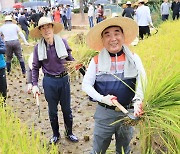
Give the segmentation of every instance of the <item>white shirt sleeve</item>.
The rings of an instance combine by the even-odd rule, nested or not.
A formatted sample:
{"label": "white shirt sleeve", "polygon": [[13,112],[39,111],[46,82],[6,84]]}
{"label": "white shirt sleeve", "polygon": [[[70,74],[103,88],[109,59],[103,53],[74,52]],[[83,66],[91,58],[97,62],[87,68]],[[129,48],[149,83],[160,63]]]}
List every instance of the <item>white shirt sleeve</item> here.
{"label": "white shirt sleeve", "polygon": [[94,88],[94,86],[93,88],[95,82],[96,76],[96,65],[93,58],[92,58],[90,62],[85,75],[83,79],[82,86],[82,90],[88,94],[89,96],[98,101],[101,102],[101,101],[103,97],[103,95],[99,94]]}
{"label": "white shirt sleeve", "polygon": [[160,12],[162,16],[163,8],[163,4],[162,2],[160,9]]}
{"label": "white shirt sleeve", "polygon": [[152,25],[152,21],[150,11],[150,9],[147,5],[146,9],[147,7],[147,13],[148,11],[147,15],[148,21],[150,25]]}
{"label": "white shirt sleeve", "polygon": [[17,31],[19,35],[24,42],[25,44],[29,44],[28,43],[23,33],[19,27],[17,25]]}
{"label": "white shirt sleeve", "polygon": [[138,71],[138,75],[136,79],[137,80],[136,82],[137,84],[136,89],[136,93],[134,98],[133,99],[133,100],[138,99],[142,101],[144,98],[144,94],[147,83],[147,80],[146,73],[141,60],[139,56],[136,54],[134,54],[134,57],[135,61]]}

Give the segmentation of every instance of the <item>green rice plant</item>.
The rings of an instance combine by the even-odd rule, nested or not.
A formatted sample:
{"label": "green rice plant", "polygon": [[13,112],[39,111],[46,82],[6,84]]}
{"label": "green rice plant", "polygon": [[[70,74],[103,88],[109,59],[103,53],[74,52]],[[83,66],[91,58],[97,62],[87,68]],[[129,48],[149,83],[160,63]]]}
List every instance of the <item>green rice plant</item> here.
{"label": "green rice plant", "polygon": [[[141,58],[145,67],[148,79],[148,84],[145,91],[144,108],[144,114],[141,118],[141,121],[137,124],[140,128],[140,138],[142,150],[142,154],[163,153],[176,154],[180,153],[180,95],[180,72],[179,68],[180,64],[180,45],[179,47],[180,37],[179,38],[180,29],[178,28],[180,25],[180,21],[176,21],[174,22],[166,22],[161,25],[157,34],[147,39],[140,42],[137,47],[132,48]],[[176,28],[176,31],[172,30]]]}
{"label": "green rice plant", "polygon": [[[22,123],[21,122],[15,115],[13,112],[13,110],[8,107],[0,107],[0,145],[1,143],[0,149],[0,153],[9,154],[17,154],[21,153],[22,154],[32,153],[36,154],[37,153],[41,154],[48,153],[52,153],[54,154],[59,153],[57,147],[53,145],[50,147],[48,146],[44,137],[42,136],[40,136],[40,132],[36,132],[32,126],[32,128],[30,132],[27,127],[27,126]],[[0,98],[0,103],[2,103],[2,98]]]}
{"label": "green rice plant", "polygon": [[143,122],[138,123],[140,127],[141,143],[143,153],[147,153],[147,148],[155,146],[153,147],[158,151],[163,151],[169,153],[179,153],[180,145],[180,112],[179,114],[180,106],[180,73],[176,73],[178,74],[173,74],[170,76],[166,77],[165,81],[159,82],[158,86],[152,91],[152,87],[146,87],[148,88],[145,94],[144,107],[145,114],[142,116]]}
{"label": "green rice plant", "polygon": [[[156,154],[154,153],[179,154],[180,152],[180,89],[180,68],[179,70],[180,62],[180,45],[179,47],[180,37],[179,38],[180,29],[177,28],[180,26],[180,21],[174,22],[168,22],[164,23],[160,26],[158,34],[150,37],[140,42],[137,47],[132,48],[131,46],[131,50],[139,54],[144,64],[148,79],[148,83],[144,92],[145,96],[144,97],[143,104],[144,114],[139,121],[135,123],[140,129],[140,140],[141,144],[142,154]],[[134,121],[124,119],[125,123],[132,125]],[[177,32],[171,29],[178,29]],[[120,120],[113,123],[114,124],[120,121]]]}

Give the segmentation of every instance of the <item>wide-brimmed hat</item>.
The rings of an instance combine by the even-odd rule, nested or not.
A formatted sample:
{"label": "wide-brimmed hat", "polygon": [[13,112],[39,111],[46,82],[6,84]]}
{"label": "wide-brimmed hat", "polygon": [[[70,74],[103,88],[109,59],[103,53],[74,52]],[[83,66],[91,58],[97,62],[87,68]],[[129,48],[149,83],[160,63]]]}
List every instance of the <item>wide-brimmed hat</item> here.
{"label": "wide-brimmed hat", "polygon": [[39,29],[40,26],[48,24],[53,24],[54,34],[56,34],[60,32],[63,28],[63,25],[61,23],[53,22],[52,21],[50,18],[45,17],[41,17],[38,23],[38,26],[31,30],[30,32],[30,36],[34,38],[41,38],[42,36]]}
{"label": "wide-brimmed hat", "polygon": [[127,1],[126,4],[129,5],[131,4],[131,1]]}
{"label": "wide-brimmed hat", "polygon": [[99,23],[92,28],[90,30],[87,35],[86,40],[87,45],[91,48],[99,51],[103,49],[102,37],[101,35],[104,29],[111,26],[120,26],[122,28],[124,36],[125,41],[124,43],[128,45],[135,39],[138,34],[138,27],[137,23],[133,20],[129,18],[125,17],[116,17],[108,19],[107,19]]}
{"label": "wide-brimmed hat", "polygon": [[138,3],[144,2],[145,3],[149,2],[147,1],[149,0],[138,0]]}
{"label": "wide-brimmed hat", "polygon": [[7,17],[6,15],[4,20],[7,21],[12,21],[12,19],[11,15],[7,15]]}

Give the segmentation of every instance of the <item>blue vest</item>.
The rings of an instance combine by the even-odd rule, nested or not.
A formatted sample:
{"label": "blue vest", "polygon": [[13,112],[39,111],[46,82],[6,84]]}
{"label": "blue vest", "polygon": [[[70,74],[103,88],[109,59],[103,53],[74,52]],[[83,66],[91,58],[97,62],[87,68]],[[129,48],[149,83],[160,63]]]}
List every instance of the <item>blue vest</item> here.
{"label": "blue vest", "polygon": [[1,69],[6,67],[6,63],[4,57],[4,55],[2,54],[0,54],[0,69]]}
{"label": "blue vest", "polygon": [[[113,74],[107,73],[102,73],[98,71],[98,65],[97,56],[95,57],[94,58],[96,66],[96,77],[94,87],[98,93],[105,96],[109,94],[109,95],[113,95],[117,97],[118,102],[122,104],[124,106],[126,106],[130,104],[135,95],[135,93],[134,93],[136,86],[136,78],[124,78],[124,68],[125,56],[123,53],[122,55],[117,57],[117,61],[113,60],[116,59],[111,57],[111,73]],[[121,79],[122,80],[120,80],[113,76],[114,75]],[[129,87],[131,87],[134,91],[132,91]],[[126,83],[123,83],[124,82]]]}

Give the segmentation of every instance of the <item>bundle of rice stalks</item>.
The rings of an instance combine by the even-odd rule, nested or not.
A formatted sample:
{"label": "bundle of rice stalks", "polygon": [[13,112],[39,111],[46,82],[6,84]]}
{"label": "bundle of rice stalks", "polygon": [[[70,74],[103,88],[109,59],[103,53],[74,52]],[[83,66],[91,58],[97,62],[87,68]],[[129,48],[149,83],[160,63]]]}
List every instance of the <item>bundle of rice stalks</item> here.
{"label": "bundle of rice stalks", "polygon": [[[180,37],[179,38],[180,29],[178,28],[180,25],[180,21],[175,22],[167,22],[162,24],[158,30],[158,33],[147,39],[142,41],[135,47],[132,50],[136,52],[141,58],[143,62],[147,75],[148,79],[148,83],[146,88],[145,93],[143,104],[144,114],[138,122],[136,126],[140,128],[140,140],[141,144],[142,154],[164,153],[173,154],[180,154],[180,90],[180,68],[179,70],[180,62],[180,45],[179,47]],[[128,120],[126,124],[132,125],[133,121]],[[177,31],[172,30],[176,29]]]}
{"label": "bundle of rice stalks", "polygon": [[[138,124],[140,128],[141,145],[142,149],[142,154],[163,153],[176,154],[180,153],[180,89],[180,72],[179,68],[180,64],[180,48],[179,43],[180,39],[179,35],[180,31],[179,27],[180,23],[178,20],[177,22],[166,22],[161,25],[157,34],[143,41],[136,47],[134,49],[141,57],[147,73],[148,80],[148,84],[145,91],[144,108],[145,113],[142,117]],[[172,30],[175,28],[177,31]]]}
{"label": "bundle of rice stalks", "polygon": [[[180,145],[180,111],[179,113],[180,107],[180,73],[175,73],[177,74],[171,74],[166,77],[160,82],[153,87],[148,86],[145,94],[144,107],[145,114],[142,116],[142,120],[139,124],[140,128],[141,144],[143,153],[159,153],[157,152],[166,153],[179,153]],[[153,90],[151,89],[154,88]]]}

